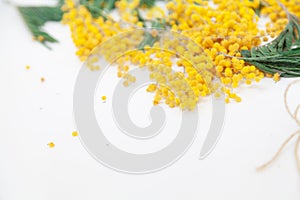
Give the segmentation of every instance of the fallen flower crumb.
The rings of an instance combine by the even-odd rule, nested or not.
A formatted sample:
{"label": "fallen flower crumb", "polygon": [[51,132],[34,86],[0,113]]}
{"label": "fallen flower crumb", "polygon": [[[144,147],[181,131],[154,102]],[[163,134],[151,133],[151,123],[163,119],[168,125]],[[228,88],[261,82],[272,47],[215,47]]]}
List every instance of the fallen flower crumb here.
{"label": "fallen flower crumb", "polygon": [[77,131],[73,131],[72,134],[73,137],[77,137],[78,136],[78,132]]}
{"label": "fallen flower crumb", "polygon": [[56,145],[52,142],[51,142],[47,144],[49,148],[54,148],[55,146]]}
{"label": "fallen flower crumb", "polygon": [[280,80],[280,74],[279,73],[275,73],[273,77],[273,79],[276,83],[277,82]]}
{"label": "fallen flower crumb", "polygon": [[42,36],[38,36],[38,39],[37,37],[38,41],[43,42],[45,38]]}

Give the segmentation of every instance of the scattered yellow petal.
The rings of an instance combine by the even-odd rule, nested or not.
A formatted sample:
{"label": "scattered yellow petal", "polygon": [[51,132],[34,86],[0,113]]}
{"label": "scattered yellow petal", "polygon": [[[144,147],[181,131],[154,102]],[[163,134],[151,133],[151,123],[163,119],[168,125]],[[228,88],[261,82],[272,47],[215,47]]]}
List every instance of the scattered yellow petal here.
{"label": "scattered yellow petal", "polygon": [[27,64],[26,69],[29,70],[30,68],[29,64],[28,66]]}
{"label": "scattered yellow petal", "polygon": [[240,102],[243,100],[239,97],[237,97],[236,96],[235,101],[239,103]]}
{"label": "scattered yellow petal", "polygon": [[78,136],[78,132],[77,131],[73,131],[72,134],[73,137],[77,137]]}
{"label": "scattered yellow petal", "polygon": [[52,142],[51,142],[47,144],[49,147],[50,148],[54,148],[55,146],[56,145]]}
{"label": "scattered yellow petal", "polygon": [[158,33],[159,32],[155,29],[153,29],[152,31],[151,29],[151,34],[153,37],[157,37]]}
{"label": "scattered yellow petal", "polygon": [[230,103],[230,99],[228,98],[226,98],[225,101],[225,103],[228,103],[226,104]]}
{"label": "scattered yellow petal", "polygon": [[267,73],[266,76],[266,77],[271,78],[273,77],[272,74]]}
{"label": "scattered yellow petal", "polygon": [[40,80],[42,81],[40,82],[42,82],[46,81],[45,80],[44,76],[43,78],[42,76]]}
{"label": "scattered yellow petal", "polygon": [[44,37],[42,36],[38,36],[38,40],[41,42],[44,41]]}
{"label": "scattered yellow petal", "polygon": [[266,37],[263,37],[263,41],[266,42],[269,40],[268,37],[264,36]]}
{"label": "scattered yellow petal", "polygon": [[279,73],[275,73],[273,76],[273,80],[276,82],[278,82],[280,79],[280,74]]}
{"label": "scattered yellow petal", "polygon": [[106,96],[102,96],[102,100],[105,101],[106,101],[107,97]]}

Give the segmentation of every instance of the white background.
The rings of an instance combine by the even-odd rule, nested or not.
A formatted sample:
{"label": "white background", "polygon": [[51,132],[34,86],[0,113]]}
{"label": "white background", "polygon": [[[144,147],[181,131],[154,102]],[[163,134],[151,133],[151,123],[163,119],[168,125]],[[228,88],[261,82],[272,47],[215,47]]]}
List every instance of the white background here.
{"label": "white background", "polygon": [[[82,146],[78,137],[72,137],[71,132],[76,129],[73,121],[72,108],[72,93],[77,74],[82,64],[75,55],[75,48],[71,40],[69,28],[58,23],[47,23],[46,30],[61,42],[52,46],[54,50],[50,51],[41,45],[32,41],[31,36],[16,9],[11,5],[0,3],[0,98],[0,200],[51,200],[55,199],[90,200],[102,199],[115,200],[162,200],[171,199],[175,200],[224,199],[263,200],[267,199],[278,200],[300,200],[300,177],[297,171],[293,151],[294,143],[290,144],[276,162],[263,172],[256,172],[255,168],[272,157],[283,141],[293,132],[300,128],[288,115],[284,107],[283,96],[285,88],[292,79],[285,79],[276,84],[270,79],[265,79],[261,83],[248,87],[243,87],[238,90],[243,99],[241,104],[232,103],[226,106],[226,119],[222,137],[213,153],[204,160],[198,160],[199,153],[207,130],[207,121],[210,116],[210,102],[206,101],[200,105],[200,128],[198,136],[191,148],[180,160],[170,167],[157,173],[145,175],[131,175],[118,173],[103,166],[93,159]],[[293,89],[289,95],[289,100],[294,109],[299,100],[299,86]],[[45,2],[25,0],[27,4],[40,4]],[[52,149],[48,148],[47,144],[52,141],[57,145]],[[30,71],[25,69],[25,65],[31,65]],[[45,77],[45,83],[40,82],[40,77]]]}

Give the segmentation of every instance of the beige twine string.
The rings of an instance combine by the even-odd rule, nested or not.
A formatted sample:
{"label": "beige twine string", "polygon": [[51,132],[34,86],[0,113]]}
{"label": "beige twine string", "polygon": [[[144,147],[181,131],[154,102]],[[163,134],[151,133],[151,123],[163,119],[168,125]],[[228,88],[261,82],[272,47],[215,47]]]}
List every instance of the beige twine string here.
{"label": "beige twine string", "polygon": [[[271,160],[262,165],[257,168],[258,171],[263,170],[274,162],[280,155],[286,146],[293,138],[298,137],[295,145],[294,154],[297,165],[297,167],[300,174],[300,159],[298,154],[299,150],[300,142],[300,130],[298,130],[288,137],[281,146]],[[291,86],[296,84],[296,83],[300,82],[300,79],[299,79],[290,83],[286,89],[284,95],[284,99],[285,107],[290,116],[295,120],[299,127],[300,125],[300,121],[297,117],[300,110],[300,103],[297,107],[294,113],[292,113],[288,105],[287,100],[287,95],[289,90]]]}

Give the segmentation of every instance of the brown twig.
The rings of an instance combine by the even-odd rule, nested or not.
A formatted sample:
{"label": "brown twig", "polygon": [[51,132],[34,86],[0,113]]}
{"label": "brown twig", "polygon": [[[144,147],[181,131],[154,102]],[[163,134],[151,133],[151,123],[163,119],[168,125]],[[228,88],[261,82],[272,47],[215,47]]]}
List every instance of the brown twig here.
{"label": "brown twig", "polygon": [[[286,146],[291,140],[297,136],[298,136],[295,146],[294,153],[295,158],[297,166],[297,167],[300,174],[300,159],[298,154],[299,150],[300,142],[300,130],[298,130],[288,137],[280,147],[277,152],[272,158],[272,159],[257,168],[258,172],[259,171],[263,170],[274,162],[280,155]],[[287,100],[287,95],[289,90],[291,86],[299,82],[300,82],[300,79],[299,79],[290,83],[286,89],[284,95],[284,99],[285,107],[288,113],[295,121],[298,125],[299,127],[300,125],[300,121],[297,117],[300,109],[300,103],[297,107],[294,113],[292,113],[288,105]]]}
{"label": "brown twig", "polygon": [[[258,172],[259,171],[263,170],[271,164],[279,157],[281,153],[289,142],[296,136],[299,135],[298,139],[300,142],[300,130],[297,131],[287,138],[278,150],[276,154],[274,155],[272,159],[262,165],[258,167],[257,168]],[[296,145],[295,152],[295,154],[297,162],[299,161],[298,154],[297,156],[298,149],[298,145]],[[298,144],[298,141],[297,142]]]}

